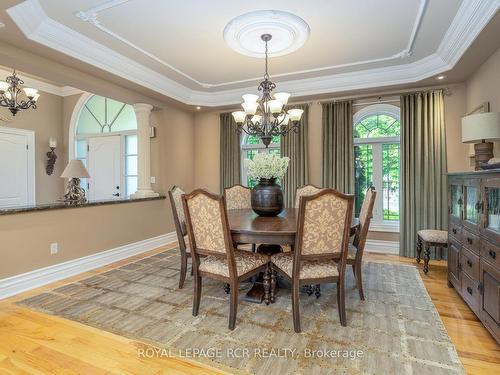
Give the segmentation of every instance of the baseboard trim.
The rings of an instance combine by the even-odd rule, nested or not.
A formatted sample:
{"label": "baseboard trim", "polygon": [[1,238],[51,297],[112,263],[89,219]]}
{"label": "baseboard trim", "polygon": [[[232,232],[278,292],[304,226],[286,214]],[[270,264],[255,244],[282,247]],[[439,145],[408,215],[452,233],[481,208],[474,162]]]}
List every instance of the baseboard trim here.
{"label": "baseboard trim", "polygon": [[0,300],[44,285],[94,269],[98,268],[134,255],[140,254],[177,241],[176,232],[171,232],[166,234],[107,250],[94,254],[39,269],[0,280]]}
{"label": "baseboard trim", "polygon": [[366,240],[365,246],[365,250],[371,252],[388,254],[399,255],[399,242],[395,241],[372,240]]}

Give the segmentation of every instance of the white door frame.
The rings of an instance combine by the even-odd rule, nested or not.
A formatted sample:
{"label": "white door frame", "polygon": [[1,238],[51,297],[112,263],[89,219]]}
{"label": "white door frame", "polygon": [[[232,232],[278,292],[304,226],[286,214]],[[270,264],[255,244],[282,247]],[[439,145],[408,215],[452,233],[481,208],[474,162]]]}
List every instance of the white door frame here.
{"label": "white door frame", "polygon": [[21,135],[26,136],[27,140],[27,153],[28,167],[27,165],[28,173],[28,205],[36,205],[36,187],[35,164],[35,131],[29,130],[0,126],[0,133],[8,134]]}

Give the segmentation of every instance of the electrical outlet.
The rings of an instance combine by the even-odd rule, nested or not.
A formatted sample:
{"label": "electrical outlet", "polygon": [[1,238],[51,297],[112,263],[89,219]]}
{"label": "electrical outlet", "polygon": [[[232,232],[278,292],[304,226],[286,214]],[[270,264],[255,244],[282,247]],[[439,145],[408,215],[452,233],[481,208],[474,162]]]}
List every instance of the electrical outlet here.
{"label": "electrical outlet", "polygon": [[58,252],[58,243],[51,243],[50,247],[50,251],[51,255],[57,254]]}
{"label": "electrical outlet", "polygon": [[156,182],[156,178],[153,176],[151,176],[150,179],[150,183],[155,184]]}

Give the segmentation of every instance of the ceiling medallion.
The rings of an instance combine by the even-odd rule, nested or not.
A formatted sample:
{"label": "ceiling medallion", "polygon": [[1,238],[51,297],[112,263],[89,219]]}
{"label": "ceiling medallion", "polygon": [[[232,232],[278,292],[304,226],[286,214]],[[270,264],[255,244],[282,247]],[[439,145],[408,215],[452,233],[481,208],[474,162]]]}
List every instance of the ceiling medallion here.
{"label": "ceiling medallion", "polygon": [[264,80],[258,85],[258,91],[262,91],[262,96],[259,100],[259,95],[251,94],[242,95],[244,101],[242,104],[244,111],[234,111],[232,115],[237,125],[237,129],[240,134],[243,131],[250,135],[260,137],[266,149],[272,141],[272,136],[285,136],[292,131],[298,133],[300,121],[304,110],[295,108],[285,110],[290,96],[287,92],[272,93],[276,86],[269,78],[268,69],[268,45],[274,36],[265,32],[260,38],[263,42],[265,55],[265,69]]}
{"label": "ceiling medallion", "polygon": [[274,10],[261,10],[243,14],[231,20],[226,26],[223,33],[225,41],[232,49],[241,54],[252,57],[263,58],[265,51],[265,47],[260,38],[262,34],[271,34],[273,39],[269,41],[268,50],[268,56],[273,57],[282,56],[294,52],[305,44],[310,34],[310,29],[308,24],[301,18],[289,12]]}

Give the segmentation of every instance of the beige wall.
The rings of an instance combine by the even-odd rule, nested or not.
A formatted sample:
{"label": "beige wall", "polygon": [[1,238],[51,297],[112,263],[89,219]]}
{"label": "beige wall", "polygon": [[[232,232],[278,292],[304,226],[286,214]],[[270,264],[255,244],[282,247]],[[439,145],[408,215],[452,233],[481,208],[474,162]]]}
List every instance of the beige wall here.
{"label": "beige wall", "polygon": [[[89,255],[130,243],[173,232],[174,228],[169,201],[165,200],[47,211],[0,216],[0,279]],[[175,184],[190,192],[194,187],[194,115],[165,103],[161,103],[137,93],[100,80],[95,84],[95,78],[86,82],[85,89],[133,104],[138,102],[149,103],[155,106],[151,118],[151,124],[157,127],[157,136],[151,140],[151,162],[152,174],[156,179],[153,189],[164,194]],[[52,202],[63,194],[63,180],[58,177],[67,162],[70,118],[81,95],[76,95],[63,98],[43,93],[38,110],[19,114],[9,126],[17,127],[34,128],[37,133],[37,180],[42,188],[40,201]],[[49,137],[56,137],[58,141],[56,170],[51,178],[44,175],[44,159]],[[59,244],[59,254],[50,255],[50,245],[53,241]],[[85,80],[86,74],[81,74],[78,79]],[[79,74],[72,69],[73,76]],[[10,116],[2,111],[5,117]],[[52,185],[57,181],[57,187]]]}
{"label": "beige wall", "polygon": [[[0,266],[0,279],[89,255],[102,251],[164,234],[172,230],[166,218],[169,211],[167,200],[133,203],[44,211],[0,216],[0,253],[1,257]],[[59,248],[58,254],[50,255],[50,245],[57,241]]]}
{"label": "beige wall", "polygon": [[[39,204],[52,202],[61,197],[63,192],[63,180],[59,177],[64,167],[64,162],[62,158],[63,132],[63,101],[61,97],[44,92],[40,92],[40,97],[37,109],[22,110],[14,116],[5,108],[0,108],[0,115],[10,120],[10,122],[0,122],[0,126],[34,131],[35,137],[35,170],[36,202]],[[56,152],[58,156],[53,175],[47,176],[45,169],[47,158],[46,154],[49,149],[48,144],[50,138],[56,138],[58,145]]]}
{"label": "beige wall", "polygon": [[[500,47],[490,58],[485,61],[475,73],[470,76],[466,83],[467,90],[466,101],[467,112],[471,111],[484,102],[490,102],[490,111],[495,112],[500,112]],[[500,142],[495,142],[494,151],[495,157],[500,157]]]}
{"label": "beige wall", "polygon": [[[219,112],[196,113],[194,121],[195,125],[195,185],[215,192],[219,192]],[[448,171],[453,172],[466,170],[468,161],[466,156],[467,146],[461,143],[461,118],[465,115],[466,91],[465,84],[450,85],[451,95],[445,96],[445,114],[447,145],[447,155]],[[322,164],[322,105],[316,100],[312,100],[309,107],[309,179],[310,183],[321,186],[322,182],[321,172]],[[369,239],[392,241],[398,241],[399,233],[370,232]],[[355,106],[355,112],[363,108],[362,106]],[[399,106],[397,102],[392,104]],[[393,99],[398,97],[388,97]]]}

